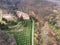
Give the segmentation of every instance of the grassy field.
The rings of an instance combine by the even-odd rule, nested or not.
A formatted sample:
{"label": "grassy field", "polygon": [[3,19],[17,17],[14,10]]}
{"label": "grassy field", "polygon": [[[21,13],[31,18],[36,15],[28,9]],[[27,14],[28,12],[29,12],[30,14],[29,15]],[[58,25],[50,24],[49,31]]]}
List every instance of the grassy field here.
{"label": "grassy field", "polygon": [[[29,22],[26,22],[27,25],[26,27],[22,26],[22,28],[15,30],[12,29],[10,31],[9,30],[7,31],[8,33],[13,34],[16,40],[17,45],[32,45],[32,27],[31,27],[31,22],[30,21]],[[19,25],[20,25],[21,28],[21,24],[16,25],[16,27],[15,27],[16,28],[16,27],[19,27]],[[28,25],[28,24],[30,24]],[[13,28],[14,28],[14,27]]]}

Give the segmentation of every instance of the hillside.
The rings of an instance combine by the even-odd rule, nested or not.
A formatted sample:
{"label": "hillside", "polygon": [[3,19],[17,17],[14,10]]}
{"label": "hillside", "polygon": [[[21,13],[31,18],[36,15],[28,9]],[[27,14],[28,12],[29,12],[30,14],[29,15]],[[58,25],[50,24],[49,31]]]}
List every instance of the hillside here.
{"label": "hillside", "polygon": [[58,0],[0,0],[0,45],[5,45],[3,44],[7,45],[9,44],[12,45],[34,45],[32,44],[37,45],[60,45],[60,1]]}
{"label": "hillside", "polygon": [[[50,14],[51,12],[52,14],[52,8],[54,8],[58,5],[52,2],[50,2],[46,0],[47,1],[41,0],[29,0],[31,1],[25,0],[15,0],[17,1],[11,0],[0,0],[0,7],[9,11],[9,12],[13,12],[13,10],[21,10],[21,11],[29,13],[30,9],[31,10],[36,13],[38,13],[36,14],[42,17],[46,17],[45,16]],[[44,10],[44,11],[43,12],[43,10]]]}

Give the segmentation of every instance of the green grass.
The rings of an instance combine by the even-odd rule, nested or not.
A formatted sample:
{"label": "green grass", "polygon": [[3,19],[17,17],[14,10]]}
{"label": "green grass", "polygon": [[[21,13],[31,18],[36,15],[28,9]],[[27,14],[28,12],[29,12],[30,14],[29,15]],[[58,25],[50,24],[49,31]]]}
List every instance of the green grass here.
{"label": "green grass", "polygon": [[9,32],[14,35],[15,39],[16,39],[17,45],[31,45],[31,39],[30,41],[31,37],[31,32],[30,34],[31,30],[32,29],[26,29],[28,30],[24,30],[19,32]]}
{"label": "green grass", "polygon": [[[10,30],[6,31],[7,32],[10,34],[13,34],[15,39],[16,39],[16,41],[17,45],[32,45],[32,31],[31,27],[32,29],[31,25],[31,21],[30,23],[28,20],[27,25],[25,28],[23,25],[22,31],[21,29],[21,27],[20,29],[15,31],[12,29],[15,27],[16,28],[15,26]],[[21,24],[18,24],[19,25],[16,25],[18,28],[19,26],[20,25],[20,28],[21,26]],[[11,31],[13,30],[13,32]],[[20,32],[19,30],[20,30],[21,30]]]}

